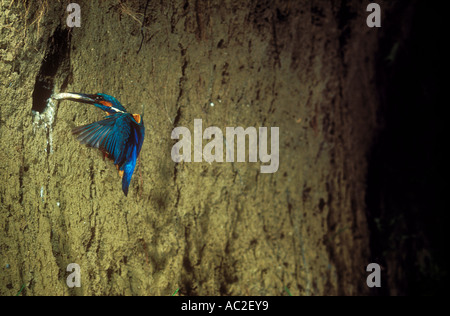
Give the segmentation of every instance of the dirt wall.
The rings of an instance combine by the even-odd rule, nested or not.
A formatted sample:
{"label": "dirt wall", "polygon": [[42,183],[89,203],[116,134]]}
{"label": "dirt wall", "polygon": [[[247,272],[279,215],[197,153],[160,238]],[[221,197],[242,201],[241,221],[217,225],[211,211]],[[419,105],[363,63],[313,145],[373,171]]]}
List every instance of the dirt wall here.
{"label": "dirt wall", "polygon": [[[365,205],[366,156],[376,124],[375,54],[381,30],[368,28],[366,6],[357,1],[246,1],[177,1],[157,3],[142,1],[78,1],[81,7],[81,27],[67,28],[66,1],[30,2],[5,0],[1,2],[0,77],[1,204],[0,223],[0,295],[13,295],[23,286],[22,295],[169,295],[179,288],[179,295],[287,295],[287,288],[292,295],[368,294],[365,269],[370,257]],[[92,106],[65,101],[57,103],[53,116],[45,110],[48,91],[101,92],[116,96],[131,113],[144,113],[146,133],[139,163],[132,180],[128,197],[123,196],[119,177],[112,163],[103,160],[100,152],[80,145],[69,131],[74,127],[101,119],[103,114]],[[194,119],[202,119],[203,127],[216,126],[225,131],[227,126],[279,127],[280,163],[278,172],[271,174],[260,174],[260,163],[174,163],[170,155],[174,142],[170,134],[175,127],[186,126],[193,132]],[[66,284],[68,263],[78,263],[81,268],[81,287],[70,289]]]}

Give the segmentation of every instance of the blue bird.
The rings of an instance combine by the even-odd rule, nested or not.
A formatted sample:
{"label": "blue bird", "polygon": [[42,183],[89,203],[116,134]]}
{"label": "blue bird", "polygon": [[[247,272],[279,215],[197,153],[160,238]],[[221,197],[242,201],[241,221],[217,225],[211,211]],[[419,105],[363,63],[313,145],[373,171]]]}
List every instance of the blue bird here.
{"label": "blue bird", "polygon": [[130,182],[135,169],[137,157],[138,157],[144,140],[145,130],[143,119],[140,114],[132,114],[127,112],[117,99],[109,95],[100,93],[96,94],[70,93],[60,93],[52,95],[52,98],[56,100],[68,100],[85,103],[93,105],[106,112],[107,116],[102,120],[75,128],[72,132],[82,144],[101,150],[105,156],[113,161],[117,168],[122,179],[122,190],[127,197]]}

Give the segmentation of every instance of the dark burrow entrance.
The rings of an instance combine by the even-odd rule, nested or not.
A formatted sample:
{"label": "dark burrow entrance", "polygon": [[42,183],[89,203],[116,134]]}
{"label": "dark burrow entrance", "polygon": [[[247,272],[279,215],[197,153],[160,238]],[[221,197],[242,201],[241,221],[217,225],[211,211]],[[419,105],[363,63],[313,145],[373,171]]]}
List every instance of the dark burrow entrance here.
{"label": "dark burrow entrance", "polygon": [[[32,96],[33,100],[32,110],[41,113],[46,109],[48,99],[51,95],[54,87],[54,80],[57,73],[66,63],[68,66],[70,47],[70,30],[68,29],[57,28],[52,36],[49,40],[46,53],[41,65],[40,69],[36,78],[34,89]],[[66,78],[70,78],[67,75]]]}

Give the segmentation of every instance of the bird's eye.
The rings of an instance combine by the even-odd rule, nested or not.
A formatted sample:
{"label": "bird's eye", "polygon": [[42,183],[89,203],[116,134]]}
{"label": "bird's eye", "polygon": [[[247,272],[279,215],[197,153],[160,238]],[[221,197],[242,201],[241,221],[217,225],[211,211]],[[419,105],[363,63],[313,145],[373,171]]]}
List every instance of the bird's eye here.
{"label": "bird's eye", "polygon": [[101,101],[103,98],[100,96],[96,96],[95,100],[97,101]]}

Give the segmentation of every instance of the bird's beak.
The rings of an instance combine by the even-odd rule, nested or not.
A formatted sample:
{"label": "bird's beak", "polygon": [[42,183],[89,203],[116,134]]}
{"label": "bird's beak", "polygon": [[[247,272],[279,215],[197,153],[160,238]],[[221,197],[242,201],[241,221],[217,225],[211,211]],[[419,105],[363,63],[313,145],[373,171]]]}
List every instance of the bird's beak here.
{"label": "bird's beak", "polygon": [[79,102],[87,103],[91,104],[95,103],[95,101],[90,95],[79,93],[60,93],[56,94],[52,94],[51,98],[57,100],[69,100]]}

